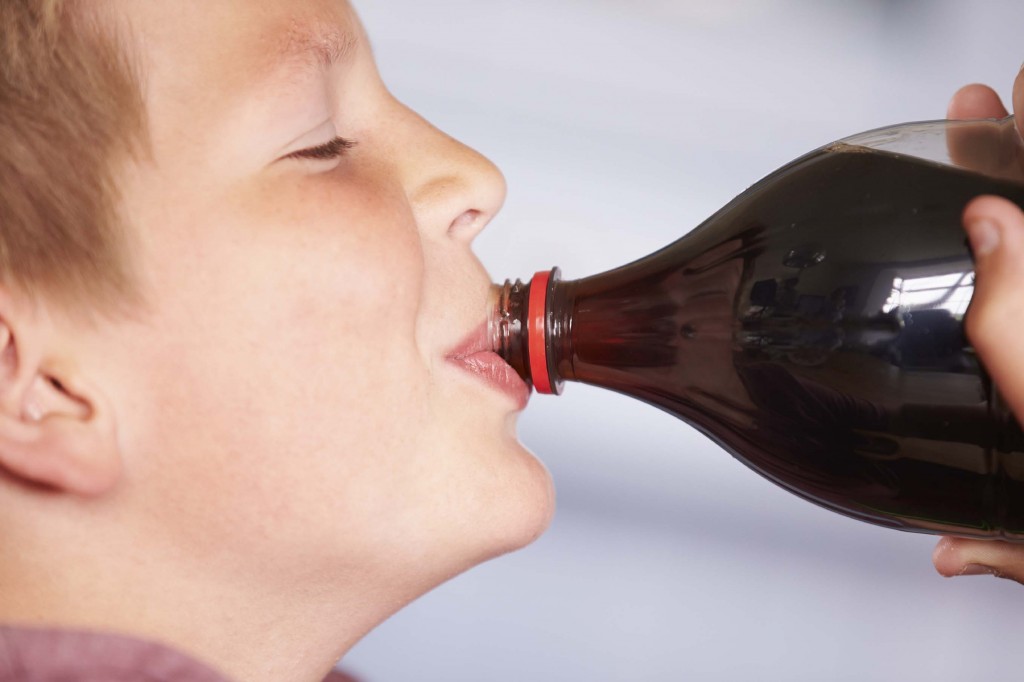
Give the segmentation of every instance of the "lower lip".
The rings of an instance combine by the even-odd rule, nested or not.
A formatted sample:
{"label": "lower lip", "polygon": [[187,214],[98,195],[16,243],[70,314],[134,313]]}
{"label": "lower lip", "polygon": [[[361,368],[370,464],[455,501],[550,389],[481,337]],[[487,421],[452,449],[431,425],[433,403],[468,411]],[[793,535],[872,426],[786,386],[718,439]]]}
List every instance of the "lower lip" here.
{"label": "lower lip", "polygon": [[467,356],[448,359],[454,364],[480,378],[492,387],[504,393],[513,399],[519,410],[524,409],[529,401],[531,390],[529,386],[523,381],[512,367],[494,352],[484,351]]}

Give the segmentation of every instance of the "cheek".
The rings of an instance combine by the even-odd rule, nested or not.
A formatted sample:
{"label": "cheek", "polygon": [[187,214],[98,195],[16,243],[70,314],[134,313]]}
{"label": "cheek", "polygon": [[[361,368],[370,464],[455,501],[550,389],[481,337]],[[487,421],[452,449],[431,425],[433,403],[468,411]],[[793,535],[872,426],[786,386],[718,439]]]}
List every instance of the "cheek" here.
{"label": "cheek", "polygon": [[419,236],[404,198],[376,187],[331,184],[323,181],[284,191],[256,193],[156,223],[145,260],[158,303],[158,315],[139,344],[149,392],[160,402],[148,443],[173,442],[176,452],[167,454],[179,468],[182,457],[193,462],[185,477],[201,476],[224,491],[221,503],[239,510],[270,498],[277,505],[301,506],[307,502],[280,495],[283,489],[313,492],[307,504],[320,506],[331,488],[339,505],[338,484],[354,486],[388,468],[387,459],[413,447],[426,419],[417,406],[428,404],[429,371],[414,336],[424,268]]}
{"label": "cheek", "polygon": [[[236,313],[252,328],[246,335],[256,357],[290,375],[281,390],[304,409],[320,416],[333,409],[334,424],[350,423],[353,418],[337,419],[339,407],[348,416],[361,415],[361,423],[376,415],[376,420],[396,406],[375,403],[390,399],[385,388],[405,381],[414,388],[425,377],[414,335],[423,278],[423,256],[417,231],[403,197],[363,183],[330,181],[329,176],[309,182],[303,192],[279,198],[278,203],[251,211],[244,223],[250,238],[237,279],[245,284],[235,289]],[[250,229],[259,216],[267,216],[256,231]]]}

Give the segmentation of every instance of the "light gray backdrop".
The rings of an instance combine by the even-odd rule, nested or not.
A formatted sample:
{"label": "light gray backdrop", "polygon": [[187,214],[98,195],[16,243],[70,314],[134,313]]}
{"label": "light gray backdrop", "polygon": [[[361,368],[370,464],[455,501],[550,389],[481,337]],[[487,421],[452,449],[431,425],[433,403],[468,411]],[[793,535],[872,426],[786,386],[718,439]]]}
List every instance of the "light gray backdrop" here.
{"label": "light gray backdrop", "polygon": [[[929,563],[934,538],[875,528],[821,510],[774,488],[681,422],[637,401],[572,384],[561,398],[535,397],[520,423],[520,437],[552,470],[559,493],[559,511],[552,528],[535,546],[484,565],[431,593],[383,625],[355,648],[344,663],[368,682],[777,680],[798,681],[927,680],[931,682],[1024,678],[1024,587],[989,577],[942,580]],[[1007,98],[1024,54],[1024,3],[970,1],[582,0],[355,0],[373,39],[383,75],[396,95],[448,132],[488,155],[504,170],[511,188],[505,210],[477,241],[477,251],[494,278],[523,277],[557,264],[570,279],[632,261],[681,236],[754,181],[803,152],[856,131],[902,121],[943,117],[949,96],[965,82],[990,82]]]}

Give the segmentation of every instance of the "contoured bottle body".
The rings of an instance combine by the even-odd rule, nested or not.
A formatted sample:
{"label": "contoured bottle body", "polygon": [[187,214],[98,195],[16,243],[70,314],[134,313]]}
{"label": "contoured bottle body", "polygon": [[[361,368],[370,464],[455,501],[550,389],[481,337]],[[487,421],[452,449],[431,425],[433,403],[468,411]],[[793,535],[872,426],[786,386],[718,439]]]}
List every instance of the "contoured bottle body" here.
{"label": "contoured bottle body", "polygon": [[[973,290],[973,261],[960,220],[964,205],[978,194],[1000,194],[1024,207],[1024,182],[862,145],[852,140],[815,151],[762,180],[685,237],[644,259],[605,273],[570,282],[552,278],[520,286],[518,309],[524,341],[512,363],[533,379],[544,369],[555,393],[563,381],[579,381],[630,395],[685,419],[755,471],[801,497],[854,518],[904,530],[1024,540],[1024,438],[965,337],[963,323]],[[543,359],[536,344],[543,326]]]}

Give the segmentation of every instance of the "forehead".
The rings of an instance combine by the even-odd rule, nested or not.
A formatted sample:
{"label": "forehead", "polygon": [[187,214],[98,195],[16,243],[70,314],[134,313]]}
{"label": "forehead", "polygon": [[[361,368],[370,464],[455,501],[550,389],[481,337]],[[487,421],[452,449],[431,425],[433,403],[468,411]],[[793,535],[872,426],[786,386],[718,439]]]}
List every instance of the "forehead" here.
{"label": "forehead", "polygon": [[212,96],[227,97],[250,88],[270,71],[304,59],[322,59],[325,55],[349,49],[353,38],[361,36],[361,27],[350,5],[345,0],[175,0],[171,2],[140,2],[136,0],[111,0],[116,19],[126,26],[136,45],[146,86],[171,94],[181,101]]}
{"label": "forehead", "polygon": [[[304,123],[298,112],[307,111],[314,114],[309,98],[318,73],[323,93],[323,62],[336,57],[340,63],[357,44],[364,46],[359,53],[372,63],[365,36],[354,10],[342,0],[102,0],[126,35],[138,67],[147,120],[149,158],[167,170],[184,169],[198,161],[204,163],[229,157],[215,154],[218,149],[233,149],[236,153],[255,154],[260,151],[258,142],[271,126],[294,128],[276,132],[298,136]],[[280,138],[277,143],[282,146],[289,140]]]}

